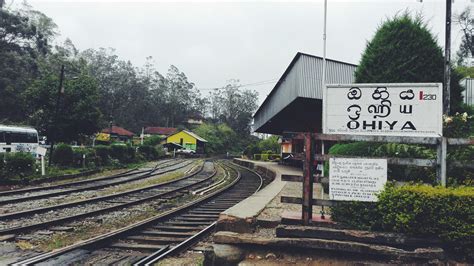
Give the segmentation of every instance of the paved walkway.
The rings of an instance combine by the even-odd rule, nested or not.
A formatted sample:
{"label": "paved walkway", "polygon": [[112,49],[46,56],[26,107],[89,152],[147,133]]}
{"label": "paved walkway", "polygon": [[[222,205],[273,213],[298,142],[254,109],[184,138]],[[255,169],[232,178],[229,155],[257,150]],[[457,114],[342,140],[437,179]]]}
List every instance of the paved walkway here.
{"label": "paved walkway", "polygon": [[[227,215],[242,219],[252,219],[271,221],[279,221],[283,212],[292,212],[301,213],[301,205],[295,204],[280,203],[280,197],[285,196],[302,197],[302,183],[296,182],[287,182],[281,181],[281,175],[285,174],[294,175],[302,175],[302,170],[294,167],[279,165],[273,162],[264,162],[239,159],[238,160],[253,162],[256,166],[261,166],[270,169],[276,173],[275,180],[257,193],[231,208],[223,213]],[[313,198],[321,198],[322,188],[320,184],[315,184]],[[316,214],[320,212],[320,207],[314,206],[312,211]],[[326,194],[324,198],[328,198]]]}

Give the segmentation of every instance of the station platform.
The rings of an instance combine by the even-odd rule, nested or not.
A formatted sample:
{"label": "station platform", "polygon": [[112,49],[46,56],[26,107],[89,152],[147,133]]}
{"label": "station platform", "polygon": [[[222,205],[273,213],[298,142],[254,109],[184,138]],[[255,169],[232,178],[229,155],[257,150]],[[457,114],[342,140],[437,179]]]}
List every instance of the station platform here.
{"label": "station platform", "polygon": [[[256,170],[260,169],[264,169],[272,172],[274,177],[272,182],[255,194],[243,201],[227,210],[220,215],[218,226],[219,230],[224,231],[230,231],[242,233],[246,233],[255,232],[256,226],[265,227],[274,227],[280,224],[282,217],[289,217],[301,214],[301,205],[282,203],[280,201],[281,196],[285,196],[302,197],[302,183],[281,181],[281,175],[302,175],[302,170],[295,167],[280,165],[275,162],[264,162],[241,159],[234,159],[234,163]],[[323,194],[321,184],[314,184],[313,193],[313,198],[328,198],[328,194]],[[320,207],[313,206],[313,214],[319,214],[321,210]]]}
{"label": "station platform", "polygon": [[[337,228],[330,219],[321,219],[320,213],[321,207],[313,205],[313,225],[307,227],[299,225],[289,225],[288,220],[292,217],[298,220],[301,216],[301,205],[280,203],[281,196],[302,197],[302,183],[281,181],[281,175],[302,175],[302,170],[297,168],[278,164],[273,162],[264,162],[241,159],[234,159],[234,163],[275,178],[272,182],[255,194],[220,214],[213,240],[213,250],[207,254],[205,261],[213,261],[204,265],[278,265],[294,261],[289,264],[322,265],[339,264],[344,265],[363,264],[388,264],[428,262],[436,264],[444,259],[445,254],[443,249],[436,247],[410,248],[400,248],[392,245],[394,241],[421,243],[424,239],[413,239],[403,235],[397,235],[386,233],[375,234],[370,232]],[[322,185],[315,182],[313,189],[313,198],[328,199],[329,195],[323,193]]]}

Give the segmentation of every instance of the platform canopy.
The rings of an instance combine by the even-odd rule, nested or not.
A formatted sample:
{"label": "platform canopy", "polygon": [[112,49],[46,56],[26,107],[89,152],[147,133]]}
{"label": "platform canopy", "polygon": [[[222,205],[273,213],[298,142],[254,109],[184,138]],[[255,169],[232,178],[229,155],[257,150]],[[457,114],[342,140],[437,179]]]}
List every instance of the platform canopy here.
{"label": "platform canopy", "polygon": [[[289,65],[275,86],[254,115],[254,123],[253,128],[255,132],[281,135],[284,131],[305,132],[320,132],[322,124],[322,97],[323,93],[322,86],[322,74],[323,58],[298,52]],[[349,84],[354,82],[354,73],[356,65],[329,59],[326,60],[326,84]]]}

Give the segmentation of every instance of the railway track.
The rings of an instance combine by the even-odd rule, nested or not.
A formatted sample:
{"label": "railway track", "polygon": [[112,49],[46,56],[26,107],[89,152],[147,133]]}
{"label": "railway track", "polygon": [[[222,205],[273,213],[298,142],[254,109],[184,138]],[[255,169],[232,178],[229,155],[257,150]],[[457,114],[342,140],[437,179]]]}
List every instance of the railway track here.
{"label": "railway track", "polygon": [[45,228],[56,225],[117,210],[149,201],[159,199],[163,201],[178,196],[186,189],[198,186],[209,180],[215,175],[215,171],[211,163],[204,163],[199,170],[177,179],[145,187],[114,194],[73,202],[15,213],[2,216],[9,219],[0,219],[0,236],[11,235],[19,233],[23,233],[35,229]]}
{"label": "railway track", "polygon": [[[13,203],[17,204],[17,203],[57,196],[89,190],[95,190],[110,186],[122,184],[145,178],[151,176],[152,174],[163,174],[164,171],[157,173],[157,171],[167,168],[179,165],[185,163],[182,161],[165,161],[157,164],[153,169],[147,170],[134,170],[120,174],[86,180],[79,181],[63,184],[46,187],[39,187],[0,192],[0,206]],[[186,162],[189,164],[193,162]]]}
{"label": "railway track", "polygon": [[213,230],[220,213],[259,190],[262,185],[262,178],[256,173],[240,167],[226,165],[225,167],[234,178],[226,184],[191,202],[135,224],[123,228],[61,249],[46,253],[18,262],[12,265],[50,265],[69,264],[92,265],[100,264],[105,265],[112,264],[127,265],[131,264],[140,265],[151,265],[167,256],[179,253],[193,245]]}

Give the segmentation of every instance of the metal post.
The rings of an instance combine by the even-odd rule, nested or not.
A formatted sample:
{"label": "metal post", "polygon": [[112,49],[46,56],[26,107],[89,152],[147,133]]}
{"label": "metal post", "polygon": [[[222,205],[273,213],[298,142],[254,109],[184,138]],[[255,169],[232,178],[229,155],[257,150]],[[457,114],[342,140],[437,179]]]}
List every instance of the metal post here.
{"label": "metal post", "polygon": [[44,155],[39,156],[41,157],[41,170],[42,176],[45,176],[45,164]]}
{"label": "metal post", "polygon": [[49,131],[49,136],[51,144],[50,145],[49,160],[48,165],[51,166],[54,146],[56,139],[55,139],[57,135],[56,132],[57,130],[56,125],[58,117],[61,94],[64,92],[63,89],[64,69],[64,65],[61,66],[60,80],[56,102],[54,118],[53,122],[53,126],[49,128],[50,132]]}
{"label": "metal post", "polygon": [[304,133],[304,145],[305,157],[303,171],[303,195],[302,214],[303,224],[308,226],[311,222],[312,218],[312,210],[313,188],[313,159],[314,161],[313,152],[313,144],[311,136],[311,133]]}
{"label": "metal post", "polygon": [[326,35],[327,17],[327,0],[325,0],[324,3],[324,17],[323,36],[323,58],[322,77],[322,89],[324,89],[324,87],[326,84]]}
{"label": "metal post", "polygon": [[447,151],[447,138],[443,137],[441,137],[437,147],[437,179],[440,184],[444,187],[446,186],[447,176],[447,167],[446,163]]}
{"label": "metal post", "polygon": [[443,100],[444,114],[449,114],[450,110],[450,80],[451,70],[450,66],[451,42],[451,10],[452,0],[446,0],[446,13],[445,36],[445,60],[444,83]]}

